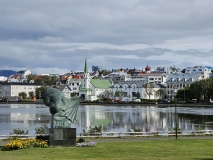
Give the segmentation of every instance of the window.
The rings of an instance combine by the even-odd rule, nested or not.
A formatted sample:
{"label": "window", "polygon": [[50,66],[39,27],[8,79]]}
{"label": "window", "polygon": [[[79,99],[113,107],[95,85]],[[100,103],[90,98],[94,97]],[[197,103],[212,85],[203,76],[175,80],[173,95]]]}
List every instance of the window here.
{"label": "window", "polygon": [[72,86],[74,86],[74,83],[72,83]]}
{"label": "window", "polygon": [[76,84],[79,85],[79,83]]}

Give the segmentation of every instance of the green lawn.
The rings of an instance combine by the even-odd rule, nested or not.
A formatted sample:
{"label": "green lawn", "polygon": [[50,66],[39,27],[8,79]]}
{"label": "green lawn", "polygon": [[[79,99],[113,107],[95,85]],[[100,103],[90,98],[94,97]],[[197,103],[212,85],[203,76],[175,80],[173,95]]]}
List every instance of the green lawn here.
{"label": "green lawn", "polygon": [[83,147],[79,148],[75,147],[57,147],[41,148],[21,149],[23,150],[5,151],[3,146],[1,147],[0,156],[0,160],[23,160],[38,159],[36,160],[45,159],[51,160],[72,159],[85,159],[92,160],[107,159],[111,160],[112,159],[120,160],[143,159],[169,159],[167,160],[176,159],[213,159],[213,139],[200,140],[172,140],[155,140],[132,142],[104,142],[98,143],[98,146],[94,147]]}

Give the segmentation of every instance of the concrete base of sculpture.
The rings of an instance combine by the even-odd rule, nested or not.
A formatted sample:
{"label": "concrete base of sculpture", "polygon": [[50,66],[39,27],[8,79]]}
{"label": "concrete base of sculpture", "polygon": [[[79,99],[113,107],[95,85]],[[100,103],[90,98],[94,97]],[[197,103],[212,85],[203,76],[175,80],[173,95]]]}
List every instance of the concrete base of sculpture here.
{"label": "concrete base of sculpture", "polygon": [[52,146],[76,146],[76,128],[50,128],[49,133],[49,145]]}

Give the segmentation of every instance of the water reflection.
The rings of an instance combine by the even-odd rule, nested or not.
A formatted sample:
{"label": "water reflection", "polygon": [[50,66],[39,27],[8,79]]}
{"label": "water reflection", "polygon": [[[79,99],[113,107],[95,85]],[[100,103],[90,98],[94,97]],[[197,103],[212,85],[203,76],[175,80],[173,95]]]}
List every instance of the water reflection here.
{"label": "water reflection", "polygon": [[[144,132],[164,131],[167,132],[175,127],[175,107],[170,107],[158,108],[154,106],[112,106],[90,105],[80,105],[77,117],[77,119],[72,126],[77,128],[77,133],[79,134],[83,132],[83,129],[87,130],[91,127],[98,126],[98,125],[102,126],[103,132],[125,132],[129,129],[133,131],[133,129],[140,129]],[[45,125],[50,125],[50,118],[51,116],[48,109],[45,105],[31,104],[0,104],[0,135],[5,134],[9,134],[15,128],[26,129],[30,131],[29,134],[34,134],[35,132],[34,128],[39,127]],[[197,129],[208,130],[213,130],[213,108],[202,108],[182,107],[177,109],[178,123],[179,127],[184,131],[199,130]]]}

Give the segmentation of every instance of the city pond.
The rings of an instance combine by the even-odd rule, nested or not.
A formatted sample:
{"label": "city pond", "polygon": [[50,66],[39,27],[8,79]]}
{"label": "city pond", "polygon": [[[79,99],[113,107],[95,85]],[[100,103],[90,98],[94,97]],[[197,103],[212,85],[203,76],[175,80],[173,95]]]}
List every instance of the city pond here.
{"label": "city pond", "polygon": [[[80,105],[78,111],[77,116],[77,120],[72,124],[72,128],[77,128],[77,134],[83,133],[83,130],[88,131],[90,127],[98,126],[102,126],[102,132],[124,132],[137,130],[139,129],[143,132],[149,132],[162,131],[167,132],[175,128],[176,120],[179,127],[183,132],[199,130],[213,130],[213,107],[204,108],[204,107],[177,107],[177,112],[175,112],[175,107],[166,106],[162,107],[158,107],[154,105],[146,106],[139,106],[141,105],[133,106],[129,105],[119,106],[113,105],[109,106],[101,105]],[[0,135],[9,135],[15,129],[19,128],[23,130],[29,130],[30,135],[35,135],[35,128],[46,126],[50,126],[51,116],[49,108],[42,104],[0,104]]]}

